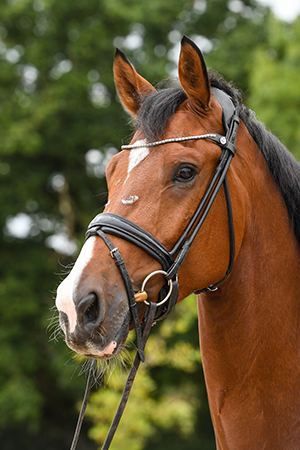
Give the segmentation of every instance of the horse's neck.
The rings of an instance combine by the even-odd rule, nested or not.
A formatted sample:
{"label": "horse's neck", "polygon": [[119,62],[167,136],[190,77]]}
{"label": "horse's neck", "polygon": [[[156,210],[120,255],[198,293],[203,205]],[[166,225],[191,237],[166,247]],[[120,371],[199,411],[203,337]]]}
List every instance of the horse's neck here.
{"label": "horse's neck", "polygon": [[[198,300],[201,350],[212,416],[217,437],[218,449],[242,450],[251,448],[276,449],[295,449],[300,447],[300,353],[298,329],[300,325],[300,261],[299,250],[281,196],[272,180],[257,198],[253,200],[242,246],[236,259],[232,273],[228,281],[216,293],[199,296]],[[265,174],[268,181],[269,174]]]}

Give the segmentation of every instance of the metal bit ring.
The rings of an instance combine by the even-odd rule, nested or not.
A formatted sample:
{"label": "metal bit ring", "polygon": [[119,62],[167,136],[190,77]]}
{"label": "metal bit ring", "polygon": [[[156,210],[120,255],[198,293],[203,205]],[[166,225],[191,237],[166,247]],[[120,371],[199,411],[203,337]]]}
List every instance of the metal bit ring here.
{"label": "metal bit ring", "polygon": [[[168,273],[162,270],[158,270],[149,274],[144,280],[142,284],[141,291],[142,293],[145,289],[145,286],[149,279],[155,275],[158,274],[163,274],[164,276]],[[157,306],[159,306],[166,302],[169,298],[172,292],[173,286],[172,281],[170,278],[168,281],[169,289],[169,291],[164,299],[158,303],[157,302]],[[144,303],[149,306],[151,304],[146,300],[144,300]]]}

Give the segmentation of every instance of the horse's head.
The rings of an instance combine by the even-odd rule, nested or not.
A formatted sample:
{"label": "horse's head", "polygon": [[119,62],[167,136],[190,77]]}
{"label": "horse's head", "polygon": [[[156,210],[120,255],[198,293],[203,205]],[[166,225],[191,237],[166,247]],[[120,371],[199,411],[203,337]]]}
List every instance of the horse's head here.
{"label": "horse's head", "polygon": [[[222,108],[213,93],[202,54],[190,39],[183,38],[179,64],[179,79],[181,87],[158,91],[138,74],[122,52],[117,50],[114,67],[115,83],[123,106],[135,120],[136,130],[129,149],[125,149],[111,159],[106,171],[109,194],[109,198],[104,212],[124,217],[156,238],[168,251],[172,250],[189,223],[211,180],[220,159],[221,149],[212,139],[198,139],[172,142],[148,146],[153,141],[217,133],[224,136]],[[122,350],[131,324],[131,318],[126,291],[120,273],[106,245],[101,237],[94,235],[88,238],[71,272],[58,288],[56,305],[60,313],[61,325],[65,333],[67,344],[76,351],[95,358],[105,359],[113,357]],[[223,277],[228,265],[229,255],[229,246],[227,210],[224,192],[221,189],[179,272],[179,301],[195,291],[215,283]],[[118,248],[125,261],[134,292],[139,291],[147,275],[162,268],[158,260],[133,243],[114,235],[109,235],[114,247]],[[166,283],[163,274],[159,273],[147,281],[147,296],[152,301],[156,303],[159,291]],[[238,194],[232,199],[233,209],[240,209]],[[146,306],[142,303],[138,303],[139,318],[143,317]],[[239,226],[236,230],[236,247],[242,239]]]}

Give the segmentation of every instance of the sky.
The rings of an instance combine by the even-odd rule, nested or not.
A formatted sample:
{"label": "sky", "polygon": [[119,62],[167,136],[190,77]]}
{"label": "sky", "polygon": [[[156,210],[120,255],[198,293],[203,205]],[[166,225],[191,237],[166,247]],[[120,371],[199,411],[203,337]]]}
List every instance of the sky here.
{"label": "sky", "polygon": [[280,19],[289,22],[291,22],[296,19],[297,16],[300,15],[300,0],[259,0],[260,3],[267,6],[270,6],[276,16]]}

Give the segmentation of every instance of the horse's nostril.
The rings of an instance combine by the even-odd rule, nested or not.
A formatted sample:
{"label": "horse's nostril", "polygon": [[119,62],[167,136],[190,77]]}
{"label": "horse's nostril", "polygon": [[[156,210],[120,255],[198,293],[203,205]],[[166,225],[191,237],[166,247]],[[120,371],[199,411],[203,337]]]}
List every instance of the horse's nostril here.
{"label": "horse's nostril", "polygon": [[67,314],[62,311],[60,311],[59,314],[59,319],[60,325],[63,330],[65,330],[69,322]]}
{"label": "horse's nostril", "polygon": [[93,293],[88,296],[91,302],[91,303],[86,309],[84,313],[84,315],[85,319],[89,322],[95,321],[98,317],[98,300],[96,294]]}
{"label": "horse's nostril", "polygon": [[99,304],[97,295],[94,293],[90,293],[90,294],[81,300],[78,305],[79,321],[82,321],[83,325],[85,325],[89,323],[94,322],[98,319],[99,313]]}

